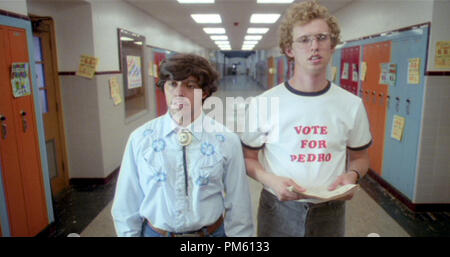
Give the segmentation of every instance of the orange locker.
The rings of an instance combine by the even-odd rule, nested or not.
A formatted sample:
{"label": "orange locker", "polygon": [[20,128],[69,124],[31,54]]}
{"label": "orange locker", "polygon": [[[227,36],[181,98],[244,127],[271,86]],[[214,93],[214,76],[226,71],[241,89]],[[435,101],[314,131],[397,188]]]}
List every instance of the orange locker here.
{"label": "orange locker", "polygon": [[378,174],[382,175],[385,130],[387,113],[387,104],[389,92],[389,85],[379,84],[381,69],[381,64],[390,62],[391,56],[391,41],[365,45],[363,52],[363,60],[367,65],[367,69],[365,81],[362,82],[362,95],[361,95],[368,113],[373,140],[373,145],[369,148],[370,164],[370,168]]}
{"label": "orange locker", "polygon": [[268,88],[272,88],[275,84],[275,72],[276,70],[275,65],[275,61],[274,57],[269,57],[268,60]]}
{"label": "orange locker", "polygon": [[[17,62],[29,63],[27,36],[24,29],[0,26],[0,150],[2,173],[11,232],[11,236],[34,236],[43,230],[49,223],[48,219],[38,139],[34,106],[33,95],[24,96],[16,98],[12,95],[11,76],[12,63]],[[29,72],[30,82],[31,86],[31,72]]]}

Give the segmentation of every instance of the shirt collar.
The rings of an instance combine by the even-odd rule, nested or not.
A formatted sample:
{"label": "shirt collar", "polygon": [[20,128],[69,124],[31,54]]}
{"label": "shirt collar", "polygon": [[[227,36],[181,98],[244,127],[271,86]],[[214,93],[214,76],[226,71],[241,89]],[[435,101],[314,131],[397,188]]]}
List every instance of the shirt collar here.
{"label": "shirt collar", "polygon": [[171,117],[169,112],[166,113],[163,118],[163,136],[167,136],[171,134],[172,132],[177,133],[179,129],[186,129],[198,140],[202,139],[203,130],[203,126],[204,112],[202,111],[200,115],[190,124],[186,127],[179,126]]}

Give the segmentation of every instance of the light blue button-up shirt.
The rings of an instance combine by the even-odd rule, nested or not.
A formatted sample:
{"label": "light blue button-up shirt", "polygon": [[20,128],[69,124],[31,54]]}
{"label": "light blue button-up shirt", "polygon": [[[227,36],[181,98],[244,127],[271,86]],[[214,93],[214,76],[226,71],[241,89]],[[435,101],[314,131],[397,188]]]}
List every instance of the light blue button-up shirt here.
{"label": "light blue button-up shirt", "polygon": [[[179,144],[177,134],[178,127],[168,113],[145,124],[134,131],[129,137],[122,162],[112,209],[112,214],[116,231],[119,236],[140,236],[143,222],[146,218],[153,226],[171,232],[185,232],[197,230],[216,221],[223,214],[226,236],[253,236],[253,226],[250,195],[244,160],[240,140],[236,135],[209,117],[203,114],[192,123],[188,128],[192,133],[192,143],[186,147],[187,185],[187,195],[184,168],[183,147]],[[196,131],[199,123],[211,125],[216,128],[222,128],[220,132]]]}

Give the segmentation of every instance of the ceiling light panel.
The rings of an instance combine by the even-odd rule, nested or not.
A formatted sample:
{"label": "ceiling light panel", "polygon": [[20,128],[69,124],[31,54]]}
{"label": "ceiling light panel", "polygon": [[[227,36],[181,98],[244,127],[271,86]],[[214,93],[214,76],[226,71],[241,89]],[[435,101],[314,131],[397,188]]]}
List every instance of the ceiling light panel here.
{"label": "ceiling light panel", "polygon": [[266,32],[270,29],[268,28],[248,28],[247,33],[248,34],[263,34],[268,33]]}
{"label": "ceiling light panel", "polygon": [[215,23],[215,24],[223,22],[222,21],[221,16],[218,14],[191,14],[191,17],[198,23]]}
{"label": "ceiling light panel", "polygon": [[202,29],[206,32],[204,33],[211,34],[224,34],[226,33],[224,28],[204,28]]}
{"label": "ceiling light panel", "polygon": [[230,44],[229,41],[215,41],[214,40],[215,44],[220,45],[229,45]]}
{"label": "ceiling light panel", "polygon": [[244,41],[243,44],[248,45],[253,45],[251,44],[255,45],[259,42],[257,41]]}
{"label": "ceiling light panel", "polygon": [[215,0],[177,0],[179,3],[184,4],[211,4],[215,3]]}
{"label": "ceiling light panel", "polygon": [[247,40],[260,40],[262,39],[262,35],[246,35],[244,39]]}
{"label": "ceiling light panel", "polygon": [[209,37],[211,38],[211,39],[215,41],[216,40],[228,40],[228,37],[225,35],[214,35]]}
{"label": "ceiling light panel", "polygon": [[257,3],[264,4],[285,4],[294,2],[294,0],[257,0]]}
{"label": "ceiling light panel", "polygon": [[260,23],[271,24],[276,22],[280,16],[280,14],[252,14],[250,20],[251,23]]}

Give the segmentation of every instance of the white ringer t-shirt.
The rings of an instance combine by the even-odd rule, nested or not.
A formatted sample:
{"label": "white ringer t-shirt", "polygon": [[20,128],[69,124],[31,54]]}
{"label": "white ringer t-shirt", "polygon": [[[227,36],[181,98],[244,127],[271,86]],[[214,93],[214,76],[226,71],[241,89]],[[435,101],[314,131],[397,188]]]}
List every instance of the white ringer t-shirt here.
{"label": "white ringer t-shirt", "polygon": [[[363,150],[369,147],[372,141],[367,114],[361,99],[336,85],[331,83],[322,91],[313,93],[301,92],[291,87],[288,82],[284,82],[256,97],[249,105],[246,112],[246,118],[249,128],[239,135],[244,146],[254,149],[260,149],[259,160],[266,170],[277,175],[294,179],[299,185],[307,189],[324,189],[334,182],[337,177],[345,172],[347,148],[353,150]],[[309,199],[305,201],[315,202]]]}

